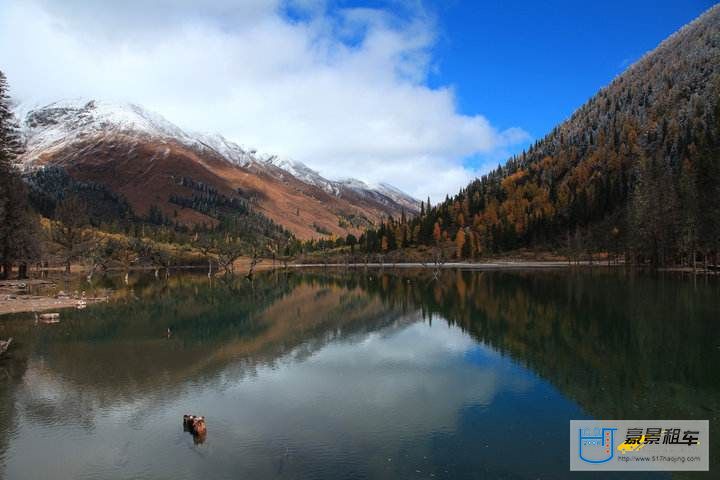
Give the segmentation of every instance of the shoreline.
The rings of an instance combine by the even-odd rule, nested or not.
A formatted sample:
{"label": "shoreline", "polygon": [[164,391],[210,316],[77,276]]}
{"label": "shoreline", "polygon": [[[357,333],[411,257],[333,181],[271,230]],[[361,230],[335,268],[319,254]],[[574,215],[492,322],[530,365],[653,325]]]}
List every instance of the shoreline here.
{"label": "shoreline", "polygon": [[521,260],[516,261],[472,262],[447,262],[442,264],[414,262],[405,262],[399,263],[386,262],[380,263],[376,262],[360,263],[314,263],[288,264],[288,268],[292,267],[297,268],[334,267],[351,268],[409,268],[428,269],[432,270],[437,269],[457,269],[484,270],[504,270],[570,268],[575,267],[622,267],[626,265],[622,263],[612,264],[584,261],[569,263],[566,261],[529,261]]}
{"label": "shoreline", "polygon": [[14,314],[19,313],[44,313],[53,310],[63,310],[71,308],[78,309],[90,305],[107,301],[107,298],[83,298],[84,304],[79,304],[80,300],[73,298],[61,299],[49,296],[27,295],[21,295],[14,298],[10,298],[0,299],[0,315]]}
{"label": "shoreline", "polygon": [[[415,269],[432,271],[453,269],[477,271],[559,270],[577,268],[623,268],[629,266],[624,263],[607,263],[600,261],[582,261],[569,263],[568,261],[546,260],[531,261],[527,260],[502,260],[483,262],[447,262],[442,264],[415,262],[394,263],[390,262],[346,263],[289,263],[285,265],[277,260],[274,266],[271,260],[263,259],[255,268],[256,272],[272,270],[297,269],[307,268],[312,269],[324,268],[343,269]],[[56,286],[56,282],[49,279],[28,279],[26,280],[10,280],[0,281],[0,315],[45,312],[56,309],[83,308],[81,299],[88,305],[108,301],[109,297],[97,298],[58,298],[57,295],[28,294],[26,286]],[[668,267],[656,270],[660,272],[681,273],[694,273],[690,267]],[[207,270],[207,267],[196,265],[170,267],[170,270],[177,271]],[[248,268],[243,258],[236,266],[236,276],[244,276],[243,267]],[[716,276],[718,272],[697,270],[694,274]],[[130,271],[152,271],[153,268],[131,268]],[[78,276],[81,272],[75,271],[72,276]],[[121,272],[117,270],[110,270],[117,274]]]}

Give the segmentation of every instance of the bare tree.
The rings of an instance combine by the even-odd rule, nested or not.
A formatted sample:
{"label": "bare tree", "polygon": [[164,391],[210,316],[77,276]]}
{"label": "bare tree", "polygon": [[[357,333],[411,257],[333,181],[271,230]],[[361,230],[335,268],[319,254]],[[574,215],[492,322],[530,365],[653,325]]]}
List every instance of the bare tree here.
{"label": "bare tree", "polygon": [[237,239],[228,238],[227,238],[217,246],[217,257],[219,270],[223,271],[225,275],[234,275],[234,267],[236,260],[242,256],[244,251],[242,243]]}
{"label": "bare tree", "polygon": [[[434,246],[431,250],[431,256],[433,267],[433,279],[437,279],[443,266],[446,262],[443,251],[442,247]],[[428,262],[422,262],[423,268],[429,268]]]}
{"label": "bare tree", "polygon": [[148,244],[146,249],[147,253],[147,259],[154,268],[155,277],[158,278],[160,269],[164,269],[165,273],[165,278],[169,278],[169,271],[172,261],[172,257],[166,250],[155,244]]}
{"label": "bare tree", "polygon": [[83,257],[84,262],[86,266],[86,278],[88,282],[91,282],[95,273],[99,270],[104,272],[108,270],[112,257],[112,249],[108,240],[95,236],[94,235],[93,241],[88,247]]}
{"label": "bare tree", "polygon": [[284,237],[273,242],[269,242],[267,248],[271,254],[273,259],[273,267],[274,267],[276,259],[282,262],[283,268],[287,269],[288,263],[292,258],[289,251],[289,238]]}
{"label": "bare tree", "polygon": [[124,240],[111,240],[110,248],[113,261],[121,268],[124,273],[124,280],[125,284],[129,284],[129,271],[132,266],[138,264],[143,257],[147,255],[147,245],[138,239],[134,238]]}
{"label": "bare tree", "polygon": [[70,274],[72,262],[79,259],[91,249],[95,242],[94,233],[86,227],[88,223],[85,204],[75,195],[68,195],[58,205],[55,213],[56,219],[51,228],[51,239],[61,247],[66,274]]}
{"label": "bare tree", "polygon": [[260,261],[259,257],[256,250],[254,250],[253,253],[251,260],[251,263],[247,275],[246,273],[246,278],[251,281],[253,280],[254,276],[254,270],[256,266]]}
{"label": "bare tree", "polygon": [[213,274],[212,262],[215,255],[214,254],[215,247],[211,240],[204,238],[199,238],[196,233],[193,246],[199,250],[206,259],[208,263],[208,272],[207,274],[208,278],[211,278]]}

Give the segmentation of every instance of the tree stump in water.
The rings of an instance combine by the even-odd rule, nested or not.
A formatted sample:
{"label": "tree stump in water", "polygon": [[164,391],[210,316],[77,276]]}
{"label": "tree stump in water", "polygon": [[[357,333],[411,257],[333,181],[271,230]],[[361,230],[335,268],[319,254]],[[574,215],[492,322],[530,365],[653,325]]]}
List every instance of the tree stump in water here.
{"label": "tree stump in water", "polygon": [[190,432],[193,436],[196,444],[203,443],[205,440],[207,433],[204,417],[203,416],[187,415],[183,415],[183,424],[184,430]]}

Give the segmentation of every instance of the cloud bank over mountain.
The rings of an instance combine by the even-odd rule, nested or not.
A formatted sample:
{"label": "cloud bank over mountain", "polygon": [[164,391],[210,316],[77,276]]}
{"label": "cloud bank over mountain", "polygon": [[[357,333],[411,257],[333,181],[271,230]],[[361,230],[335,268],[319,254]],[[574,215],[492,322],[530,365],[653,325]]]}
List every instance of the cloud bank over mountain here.
{"label": "cloud bank over mountain", "polygon": [[433,16],[418,2],[390,2],[386,8],[340,8],[318,0],[215,0],[200,2],[185,0],[87,2],[79,0],[0,0],[0,66],[8,75],[13,95],[20,101],[47,102],[70,97],[88,97],[137,103],[160,113],[185,129],[217,132],[236,142],[300,160],[331,178],[356,177],[371,183],[389,182],[420,198],[429,194],[436,200],[458,189],[479,172],[463,165],[467,157],[500,159],[510,146],[528,139],[519,127],[500,131],[482,116],[459,113],[452,86],[429,87],[429,77],[436,66],[432,53],[437,37]]}

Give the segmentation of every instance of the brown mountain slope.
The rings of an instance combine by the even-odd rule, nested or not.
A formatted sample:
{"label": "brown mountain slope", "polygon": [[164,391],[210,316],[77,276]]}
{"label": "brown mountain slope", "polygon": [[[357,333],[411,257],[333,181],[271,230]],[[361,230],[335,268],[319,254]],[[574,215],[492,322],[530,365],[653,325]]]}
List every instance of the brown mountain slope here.
{"label": "brown mountain slope", "polygon": [[213,224],[216,220],[195,210],[171,203],[172,196],[192,197],[192,189],[177,182],[181,176],[213,187],[223,195],[250,200],[257,210],[294,233],[300,240],[318,237],[325,232],[336,235],[359,232],[357,228],[340,226],[341,219],[354,215],[365,218],[376,224],[387,213],[367,204],[353,205],[347,200],[335,197],[317,187],[305,184],[291,177],[282,181],[253,165],[246,167],[235,165],[218,156],[202,155],[177,142],[141,141],[121,134],[108,138],[83,140],[42,155],[38,165],[55,165],[64,167],[72,177],[82,181],[100,183],[124,197],[138,215],[146,215],[154,204],[169,218],[177,217],[181,222],[192,224]]}

